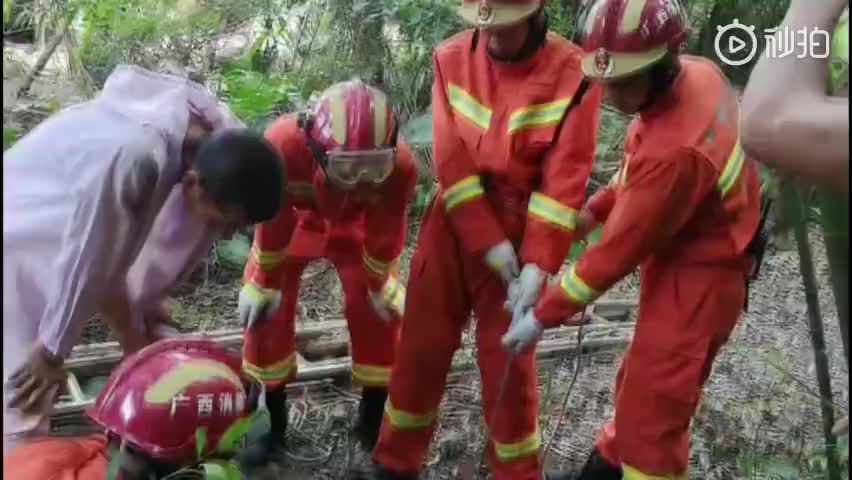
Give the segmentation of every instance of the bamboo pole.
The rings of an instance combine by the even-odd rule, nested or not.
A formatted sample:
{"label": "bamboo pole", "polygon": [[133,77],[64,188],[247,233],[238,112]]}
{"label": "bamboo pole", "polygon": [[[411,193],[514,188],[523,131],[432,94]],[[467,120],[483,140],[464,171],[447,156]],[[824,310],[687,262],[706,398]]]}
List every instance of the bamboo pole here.
{"label": "bamboo pole", "polygon": [[[308,363],[299,357],[297,378],[291,385],[295,387],[301,384],[323,380],[344,378],[350,375],[352,362],[350,356]],[[593,330],[597,335],[593,338],[586,338],[587,330],[591,325],[584,327],[584,339],[581,349],[586,350],[600,350],[619,347],[629,342],[632,332],[633,324],[597,324]],[[536,357],[538,361],[574,354],[577,350],[576,335],[579,327],[566,327],[557,330],[541,340],[537,346]],[[93,398],[82,399],[72,394],[71,401],[61,402],[55,405],[52,416],[59,419],[82,414],[85,409],[95,403]],[[475,368],[475,359],[462,356],[455,358],[452,364],[452,371],[457,372]]]}
{"label": "bamboo pole", "polygon": [[800,267],[806,299],[811,343],[814,351],[816,375],[821,399],[820,405],[822,415],[828,475],[828,480],[841,480],[836,448],[836,438],[832,431],[834,420],[834,410],[828,359],[826,352],[823,323],[819,304],[817,283],[808,236],[806,206],[802,200],[797,186],[793,180],[787,179],[782,182],[782,201],[788,217],[793,221],[793,229],[798,251]]}

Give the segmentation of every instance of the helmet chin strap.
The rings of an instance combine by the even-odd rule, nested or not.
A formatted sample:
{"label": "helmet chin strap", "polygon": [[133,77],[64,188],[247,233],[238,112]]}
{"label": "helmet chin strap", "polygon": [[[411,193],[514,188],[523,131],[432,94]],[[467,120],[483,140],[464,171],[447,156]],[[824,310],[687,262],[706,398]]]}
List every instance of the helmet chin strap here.
{"label": "helmet chin strap", "polygon": [[639,111],[643,111],[653,107],[656,102],[668,91],[681,69],[680,64],[677,60],[677,57],[672,54],[668,54],[662,60],[649,68],[645,73],[649,78],[650,82],[650,88],[645,102],[640,106]]}

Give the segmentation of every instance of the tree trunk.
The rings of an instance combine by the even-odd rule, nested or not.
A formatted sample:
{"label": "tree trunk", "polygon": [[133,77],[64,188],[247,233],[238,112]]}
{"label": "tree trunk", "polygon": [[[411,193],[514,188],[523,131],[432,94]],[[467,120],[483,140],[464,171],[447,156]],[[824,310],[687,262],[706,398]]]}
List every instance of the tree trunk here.
{"label": "tree trunk", "polygon": [[55,34],[46,45],[45,49],[35,63],[32,70],[23,81],[16,95],[18,97],[20,97],[27,94],[35,80],[44,68],[64,38],[66,33],[66,28],[63,27],[60,31]]}
{"label": "tree trunk", "polygon": [[826,353],[823,324],[818,297],[818,290],[811,251],[808,239],[806,205],[802,200],[798,187],[791,179],[784,179],[782,186],[782,200],[787,216],[794,221],[794,234],[798,250],[800,267],[806,299],[811,342],[815,359],[815,367],[820,395],[828,474],[828,480],[840,480],[840,471],[836,448],[836,438],[832,431],[834,421],[833,398],[832,394],[828,359]]}

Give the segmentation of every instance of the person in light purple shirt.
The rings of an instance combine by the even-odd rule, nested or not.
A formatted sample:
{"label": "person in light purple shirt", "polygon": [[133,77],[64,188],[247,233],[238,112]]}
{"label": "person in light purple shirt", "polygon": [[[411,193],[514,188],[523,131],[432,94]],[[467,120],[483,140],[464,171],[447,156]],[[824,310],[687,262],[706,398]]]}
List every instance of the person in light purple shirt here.
{"label": "person in light purple shirt", "polygon": [[49,413],[64,374],[63,364],[89,318],[100,312],[126,352],[136,351],[162,334],[166,316],[161,305],[166,296],[197,267],[215,241],[239,227],[271,219],[283,203],[284,161],[267,142],[249,131],[202,86],[179,76],[154,73],[135,66],[119,66],[108,78],[101,93],[91,101],[71,107],[47,119],[3,154],[3,329],[4,453],[19,439],[46,434],[49,424]]}

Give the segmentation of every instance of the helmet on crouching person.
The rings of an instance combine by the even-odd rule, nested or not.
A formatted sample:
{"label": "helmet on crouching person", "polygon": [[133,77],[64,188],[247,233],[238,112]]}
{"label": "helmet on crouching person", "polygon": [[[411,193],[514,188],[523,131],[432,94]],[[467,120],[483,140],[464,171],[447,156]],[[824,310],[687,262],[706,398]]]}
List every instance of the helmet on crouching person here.
{"label": "helmet on crouching person", "polygon": [[195,478],[211,480],[237,480],[242,478],[236,466],[229,461],[244,444],[268,430],[268,414],[266,410],[262,382],[240,376],[240,359],[212,340],[201,338],[172,338],[156,342],[127,359],[112,375],[88,413],[95,422],[106,430],[110,443],[110,463],[107,473],[107,480],[147,480],[151,478]]}
{"label": "helmet on crouching person", "polygon": [[329,181],[340,189],[351,189],[360,186],[381,184],[390,176],[395,167],[398,132],[398,123],[386,94],[360,80],[356,79],[332,85],[322,93],[312,111],[300,113],[299,124],[305,133],[308,146],[319,163]]}

